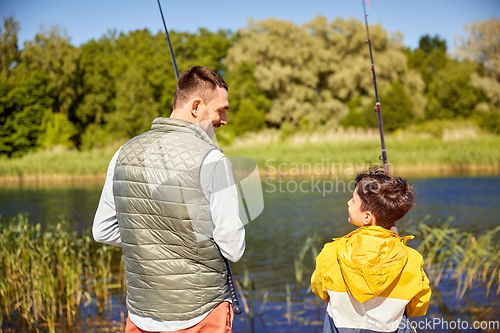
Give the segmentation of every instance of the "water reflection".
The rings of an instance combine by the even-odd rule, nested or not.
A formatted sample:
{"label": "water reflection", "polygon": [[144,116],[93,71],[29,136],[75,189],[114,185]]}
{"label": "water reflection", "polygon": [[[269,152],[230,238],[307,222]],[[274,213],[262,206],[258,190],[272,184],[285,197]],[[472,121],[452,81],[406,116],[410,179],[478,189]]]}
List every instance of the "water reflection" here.
{"label": "water reflection", "polygon": [[90,232],[93,219],[96,210],[103,185],[95,183],[85,184],[59,184],[35,184],[3,185],[0,189],[0,216],[5,219],[13,217],[20,213],[24,214],[28,214],[30,222],[35,223],[41,223],[44,227],[48,224],[54,224],[63,219],[69,222],[78,232],[83,233]]}
{"label": "water reflection", "polygon": [[414,183],[417,190],[417,206],[409,213],[409,217],[415,220],[419,220],[429,214],[433,214],[433,221],[440,219],[444,222],[450,216],[454,216],[455,218],[451,225],[475,233],[481,233],[485,230],[492,229],[500,224],[500,177],[456,177],[453,178],[415,179]]}

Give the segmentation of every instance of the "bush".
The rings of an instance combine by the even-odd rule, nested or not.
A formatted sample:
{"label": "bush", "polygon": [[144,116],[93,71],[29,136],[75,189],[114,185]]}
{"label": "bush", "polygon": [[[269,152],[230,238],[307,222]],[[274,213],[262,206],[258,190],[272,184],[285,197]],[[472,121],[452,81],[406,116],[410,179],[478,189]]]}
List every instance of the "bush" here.
{"label": "bush", "polygon": [[500,134],[500,113],[497,111],[489,111],[483,118],[481,123],[481,127],[487,130],[492,133],[496,134]]}

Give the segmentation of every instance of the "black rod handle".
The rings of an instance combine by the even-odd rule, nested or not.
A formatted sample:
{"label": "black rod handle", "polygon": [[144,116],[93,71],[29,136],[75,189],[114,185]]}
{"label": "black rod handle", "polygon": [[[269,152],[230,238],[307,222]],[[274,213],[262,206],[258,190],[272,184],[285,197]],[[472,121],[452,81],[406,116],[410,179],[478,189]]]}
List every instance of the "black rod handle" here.
{"label": "black rod handle", "polygon": [[223,259],[225,260],[228,270],[228,277],[227,277],[229,288],[231,298],[233,306],[233,310],[236,315],[242,314],[242,310],[239,304],[232,275],[232,274],[229,262],[226,257]]}

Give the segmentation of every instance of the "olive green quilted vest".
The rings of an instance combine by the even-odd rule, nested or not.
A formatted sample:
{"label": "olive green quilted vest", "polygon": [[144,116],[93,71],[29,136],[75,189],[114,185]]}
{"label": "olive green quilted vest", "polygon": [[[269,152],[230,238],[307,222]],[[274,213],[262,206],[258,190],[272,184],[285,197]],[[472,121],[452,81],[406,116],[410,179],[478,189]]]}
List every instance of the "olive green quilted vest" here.
{"label": "olive green quilted vest", "polygon": [[165,320],[189,320],[205,313],[229,296],[227,281],[227,267],[219,250],[212,237],[213,226],[209,204],[201,188],[199,173],[202,160],[209,151],[219,149],[199,126],[183,120],[167,118],[158,118],[153,121],[152,129],[126,142],[121,149],[115,168],[113,189],[126,269],[127,291],[127,310],[137,315]]}

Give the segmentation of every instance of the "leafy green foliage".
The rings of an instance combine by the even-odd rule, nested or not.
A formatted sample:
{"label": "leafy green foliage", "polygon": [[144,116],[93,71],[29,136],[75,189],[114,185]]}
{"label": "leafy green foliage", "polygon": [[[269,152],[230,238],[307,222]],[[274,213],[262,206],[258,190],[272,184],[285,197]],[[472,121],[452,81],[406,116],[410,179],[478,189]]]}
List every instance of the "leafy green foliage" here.
{"label": "leafy green foliage", "polygon": [[[79,104],[75,112],[78,121],[76,124],[80,138],[81,146],[86,149],[101,146],[106,142],[109,136],[109,132],[104,129],[107,122],[107,115],[111,113],[115,108],[115,97],[116,93],[114,73],[113,69],[115,61],[113,54],[114,45],[113,36],[104,36],[98,41],[92,40],[82,46],[81,67],[84,69],[82,75],[82,96]],[[97,131],[103,134],[95,136]]]}
{"label": "leafy green foliage", "polygon": [[383,120],[384,128],[391,132],[399,128],[408,126],[412,123],[415,117],[412,111],[413,109],[413,103],[405,87],[399,82],[395,81],[391,86],[391,88],[382,98],[386,101],[383,106]]}
{"label": "leafy green foliage", "polygon": [[493,111],[489,112],[485,115],[484,116],[481,123],[482,127],[486,129],[490,132],[496,134],[500,134],[500,112],[496,111]]}
{"label": "leafy green foliage", "polygon": [[230,125],[222,130],[227,131],[231,131],[236,137],[247,131],[255,131],[264,128],[266,125],[265,115],[270,108],[271,102],[264,93],[259,90],[254,74],[256,65],[252,62],[241,62],[232,68],[225,77],[229,87],[228,91],[230,103],[230,109],[228,113],[228,121]]}
{"label": "leafy green foliage", "polygon": [[[401,83],[395,81],[387,92],[380,97],[381,101],[385,101],[381,106],[384,129],[391,132],[397,129],[411,124],[415,117],[413,110],[413,102],[406,89]],[[374,107],[375,104],[366,106],[359,111],[355,111],[359,104],[359,98],[358,101],[351,104],[352,105],[351,110],[341,123],[342,126],[347,127],[351,126],[355,127],[370,128],[378,127],[378,120],[376,111]]]}
{"label": "leafy green foliage", "polygon": [[427,87],[429,86],[433,79],[436,74],[437,76],[438,71],[445,67],[448,60],[445,51],[439,49],[435,49],[428,53],[420,49],[417,49],[413,51],[407,50],[408,62],[408,66],[419,71]]}
{"label": "leafy green foliage", "polygon": [[437,76],[433,80],[428,89],[429,103],[426,112],[427,119],[440,119],[461,117],[467,118],[475,114],[475,108],[481,102],[486,101],[485,92],[470,85],[470,76],[474,73],[475,65],[467,62],[459,62],[450,60],[447,66],[438,72]]}
{"label": "leafy green foliage", "polygon": [[13,17],[4,17],[3,29],[0,27],[0,70],[2,76],[8,76],[12,68],[19,60],[19,52],[17,42],[17,33],[19,29],[19,22],[15,21]]}
{"label": "leafy green foliage", "polygon": [[407,49],[406,54],[408,58],[408,67],[417,70],[421,75],[426,87],[426,92],[432,82],[434,77],[438,74],[438,72],[446,66],[448,62],[448,57],[446,53],[446,41],[439,38],[439,36],[431,37],[428,35],[424,35],[419,42],[419,48],[414,50]]}
{"label": "leafy green foliage", "polygon": [[480,63],[486,76],[496,79],[497,81],[500,80],[500,41],[498,37],[500,34],[500,18],[492,18],[488,20],[477,21],[465,26],[466,36],[462,36],[457,51],[463,58]]}
{"label": "leafy green foliage", "polygon": [[[107,142],[135,136],[149,129],[154,118],[159,116],[168,117],[172,109],[176,80],[167,44],[162,33],[153,35],[146,29],[118,35],[112,32],[104,36],[98,41],[91,41],[82,46],[83,82],[85,92],[76,114],[81,122],[81,148],[103,147]],[[170,32],[171,38],[180,70],[185,70],[195,65],[204,65],[220,72],[224,72],[225,68],[221,61],[234,39],[230,32],[221,30],[214,34],[201,28],[198,34]]]}
{"label": "leafy green foliage", "polygon": [[43,148],[50,148],[56,146],[61,146],[67,148],[72,148],[73,146],[71,139],[76,132],[74,125],[68,120],[67,116],[61,113],[54,113],[50,112],[50,109],[47,109],[42,119],[41,127],[41,134],[38,139],[38,145]]}
{"label": "leafy green foliage", "polygon": [[[13,17],[5,17],[0,33],[0,155],[15,156],[42,148],[50,149],[56,146],[83,149],[102,148],[127,139],[149,129],[153,119],[159,116],[168,117],[172,109],[176,81],[167,44],[163,33],[153,34],[146,29],[123,33],[111,32],[75,48],[63,29],[56,27],[41,31],[19,51],[17,44],[17,32],[20,27]],[[228,143],[247,132],[256,131],[269,127],[280,128],[283,138],[298,131],[311,131],[321,128],[349,127],[378,128],[377,117],[373,109],[375,101],[364,23],[356,19],[328,21],[325,17],[318,16],[303,25],[276,19],[250,22],[236,33],[220,30],[214,33],[202,28],[195,33],[171,31],[170,35],[180,71],[195,65],[204,65],[220,73],[229,85],[230,109],[228,113],[229,126],[218,130],[218,140]],[[446,42],[438,36],[422,36],[417,50],[404,49],[399,34],[389,34],[379,25],[372,25],[370,29],[385,129],[390,132],[433,119],[470,118],[492,133],[498,133],[500,108],[500,85],[497,62],[499,45],[496,38],[499,19],[472,23],[458,50],[462,58],[453,61],[447,54]]]}
{"label": "leafy green foliage", "polygon": [[447,49],[446,44],[446,40],[440,39],[438,35],[431,37],[430,35],[426,35],[422,37],[421,38],[419,42],[419,49],[423,51],[428,55],[432,53],[433,51],[438,50],[445,52],[446,52]]}
{"label": "leafy green foliage", "polygon": [[69,38],[64,31],[57,27],[53,27],[49,30],[43,31],[37,34],[33,41],[26,42],[21,53],[21,61],[16,68],[16,75],[29,75],[29,73],[36,71],[42,72],[48,75],[53,99],[52,109],[54,113],[62,113],[68,116],[68,119],[75,120],[74,114],[78,100],[80,81],[79,79],[80,75],[79,66],[81,50],[70,45]]}
{"label": "leafy green foliage", "polygon": [[41,72],[35,71],[26,76],[6,79],[5,77],[1,77],[0,85],[3,92],[1,99],[2,103],[0,117],[0,152],[9,156],[14,156],[23,154],[31,150],[37,146],[38,139],[41,133],[42,118],[45,113],[53,104],[52,93],[52,89],[48,75]]}
{"label": "leafy green foliage", "polygon": [[[366,32],[362,23],[354,19],[347,20],[337,19],[329,23],[325,17],[319,16],[300,27],[291,22],[274,19],[256,22],[250,21],[249,26],[240,30],[238,42],[229,50],[227,61],[230,72],[239,64],[245,62],[255,64],[255,76],[258,87],[272,103],[266,115],[267,122],[273,126],[280,127],[286,123],[303,128],[315,128],[322,125],[335,126],[349,113],[347,104],[350,100],[373,93],[368,49],[365,42]],[[402,47],[398,40],[389,38],[380,25],[372,26],[373,40],[377,40],[374,49],[377,54],[377,62],[381,69],[380,86],[389,87],[394,79],[406,85],[406,62]],[[362,104],[367,105],[364,98]],[[420,92],[414,91],[417,96]]]}

